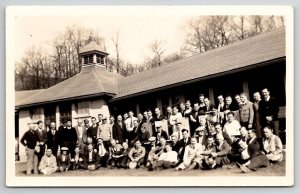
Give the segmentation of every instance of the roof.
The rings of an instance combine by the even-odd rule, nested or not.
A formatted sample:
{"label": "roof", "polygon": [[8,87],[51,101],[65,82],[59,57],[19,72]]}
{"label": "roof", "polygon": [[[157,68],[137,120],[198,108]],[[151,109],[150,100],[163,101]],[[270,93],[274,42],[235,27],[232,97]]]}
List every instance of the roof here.
{"label": "roof", "polygon": [[91,41],[91,42],[81,49],[79,53],[80,54],[86,53],[94,51],[98,51],[107,55],[109,54],[104,51],[106,50],[94,41]]}
{"label": "roof", "polygon": [[15,92],[15,96],[16,106],[17,106],[19,102],[27,98],[29,98],[29,97],[42,91],[46,89],[36,89],[38,90],[33,90],[17,91]]}
{"label": "roof", "polygon": [[109,72],[103,67],[95,65],[91,66],[83,67],[80,73],[64,81],[49,88],[33,94],[30,98],[20,99],[16,99],[16,106],[22,106],[54,102],[81,98],[93,96],[106,95],[115,96],[118,92],[118,81],[123,76]]}
{"label": "roof", "polygon": [[[40,104],[94,96],[107,95],[114,96],[113,100],[119,100],[133,96],[144,94],[142,93],[158,90],[201,79],[207,79],[212,76],[217,76],[221,74],[234,72],[236,70],[257,66],[258,64],[282,58],[286,56],[285,49],[285,29],[281,28],[270,32],[258,35],[226,46],[202,53],[149,70],[126,77],[109,72],[103,67],[95,65],[83,67],[80,73],[56,85],[44,90],[33,92],[30,96],[30,91],[27,93],[29,97],[25,98],[20,97],[16,97],[16,106],[21,107],[30,106],[36,104]],[[94,46],[92,43],[90,49]]]}
{"label": "roof", "polygon": [[113,100],[117,100],[148,91],[189,81],[208,76],[231,71],[237,69],[254,65],[259,63],[287,56],[286,55],[285,48],[285,28],[281,28],[271,32],[265,33],[219,48],[202,53],[180,60],[146,71],[123,78],[119,85],[119,93]]}

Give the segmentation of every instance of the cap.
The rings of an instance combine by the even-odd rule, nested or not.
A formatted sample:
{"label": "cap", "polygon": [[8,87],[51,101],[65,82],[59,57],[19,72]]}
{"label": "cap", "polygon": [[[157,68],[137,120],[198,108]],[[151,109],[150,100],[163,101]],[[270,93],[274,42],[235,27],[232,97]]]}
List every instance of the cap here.
{"label": "cap", "polygon": [[84,119],[84,124],[88,124],[89,122],[89,120],[88,119]]}
{"label": "cap", "polygon": [[204,127],[199,127],[194,131],[204,131]]}
{"label": "cap", "polygon": [[62,146],[61,151],[68,151],[68,148],[67,147],[63,147]]}
{"label": "cap", "polygon": [[105,116],[103,116],[101,120],[107,120],[107,117]]}
{"label": "cap", "polygon": [[149,139],[147,140],[151,142],[156,141],[156,137],[153,136],[149,138]]}

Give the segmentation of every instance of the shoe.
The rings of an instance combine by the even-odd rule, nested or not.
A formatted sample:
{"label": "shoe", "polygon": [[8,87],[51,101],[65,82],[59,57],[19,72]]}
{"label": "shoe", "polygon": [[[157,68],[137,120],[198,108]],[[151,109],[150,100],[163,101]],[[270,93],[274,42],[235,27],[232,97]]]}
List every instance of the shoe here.
{"label": "shoe", "polygon": [[243,173],[247,173],[251,171],[250,169],[243,165],[241,165],[240,168]]}

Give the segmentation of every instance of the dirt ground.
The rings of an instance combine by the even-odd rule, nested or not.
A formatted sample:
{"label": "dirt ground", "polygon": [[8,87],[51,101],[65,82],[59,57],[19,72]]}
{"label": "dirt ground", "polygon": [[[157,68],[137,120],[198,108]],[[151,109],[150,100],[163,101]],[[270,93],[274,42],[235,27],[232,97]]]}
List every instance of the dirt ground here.
{"label": "dirt ground", "polygon": [[[50,176],[284,176],[286,167],[284,159],[282,162],[268,166],[269,167],[258,169],[260,170],[251,172],[246,174],[241,172],[238,167],[231,169],[224,169],[220,168],[212,170],[192,170],[176,171],[173,169],[162,170],[156,171],[149,171],[145,168],[129,170],[130,169],[115,169],[101,168],[95,171],[82,170],[74,171],[70,171],[62,173],[59,172],[51,174]],[[26,176],[26,163],[16,163],[16,176]],[[28,175],[31,176],[45,176],[41,174],[36,175]]]}

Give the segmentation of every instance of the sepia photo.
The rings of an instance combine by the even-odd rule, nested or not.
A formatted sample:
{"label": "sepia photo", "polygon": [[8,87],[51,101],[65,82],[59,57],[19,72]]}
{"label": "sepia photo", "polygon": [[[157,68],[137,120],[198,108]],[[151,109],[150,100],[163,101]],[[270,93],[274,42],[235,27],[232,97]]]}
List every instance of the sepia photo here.
{"label": "sepia photo", "polygon": [[293,105],[294,101],[293,62],[293,8],[288,6],[28,6],[11,6],[6,8],[6,176],[7,186],[103,186],[108,187],[127,186],[291,186],[294,182],[294,118]]}

